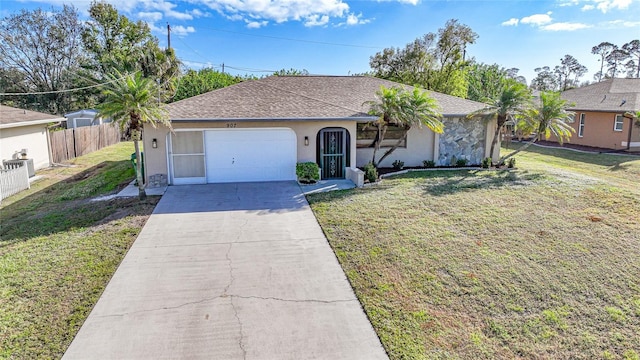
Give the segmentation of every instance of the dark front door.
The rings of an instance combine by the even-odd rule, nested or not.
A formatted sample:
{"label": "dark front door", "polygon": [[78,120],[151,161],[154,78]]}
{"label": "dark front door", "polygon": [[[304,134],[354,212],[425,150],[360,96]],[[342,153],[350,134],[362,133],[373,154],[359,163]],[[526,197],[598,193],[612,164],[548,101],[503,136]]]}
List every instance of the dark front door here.
{"label": "dark front door", "polygon": [[345,178],[345,173],[347,149],[347,134],[345,129],[323,129],[320,133],[320,152],[321,179],[340,179]]}

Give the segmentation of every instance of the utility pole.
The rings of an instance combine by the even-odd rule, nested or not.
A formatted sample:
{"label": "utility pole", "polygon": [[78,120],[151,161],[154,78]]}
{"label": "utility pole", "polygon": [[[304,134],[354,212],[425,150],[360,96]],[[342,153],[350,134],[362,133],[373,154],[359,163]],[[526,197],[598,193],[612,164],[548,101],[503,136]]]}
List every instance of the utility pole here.
{"label": "utility pole", "polygon": [[170,49],[171,47],[171,39],[170,34],[171,36],[171,30],[170,25],[167,21],[167,39],[168,47],[166,48]]}
{"label": "utility pole", "polygon": [[225,69],[224,70],[225,66],[223,62],[222,64],[222,72],[224,75]]}

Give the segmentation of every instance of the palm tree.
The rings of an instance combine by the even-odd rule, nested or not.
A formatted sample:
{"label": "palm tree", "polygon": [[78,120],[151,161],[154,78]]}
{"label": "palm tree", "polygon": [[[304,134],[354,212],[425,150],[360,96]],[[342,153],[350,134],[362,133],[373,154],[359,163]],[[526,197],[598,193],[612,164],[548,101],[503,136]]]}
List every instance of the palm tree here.
{"label": "palm tree", "polygon": [[527,148],[537,141],[543,138],[549,139],[552,134],[561,145],[564,140],[569,140],[576,130],[568,124],[573,122],[575,117],[575,113],[566,109],[572,105],[562,98],[560,92],[542,92],[540,95],[540,102],[535,106],[525,111],[517,117],[516,128],[523,128],[536,133],[536,136],[529,142],[517,150],[502,158],[499,163],[503,163],[507,159]]}
{"label": "palm tree", "polygon": [[111,81],[103,93],[106,97],[103,103],[97,106],[98,116],[105,118],[110,118],[119,126],[121,130],[130,129],[131,137],[134,142],[137,165],[136,174],[140,200],[144,200],[146,196],[142,174],[142,159],[139,142],[142,138],[143,125],[147,123],[155,127],[159,124],[172,127],[164,104],[159,101],[160,87],[151,79],[142,77],[140,72],[123,75],[116,71],[115,75],[108,76]]}
{"label": "palm tree", "polygon": [[497,124],[490,148],[490,157],[492,158],[501,132],[504,126],[509,122],[515,122],[515,117],[523,112],[531,106],[531,94],[526,85],[511,79],[505,79],[498,97],[494,99],[486,99],[482,100],[489,105],[468,115],[469,118],[480,116],[486,119],[496,119]]}
{"label": "palm tree", "polygon": [[[444,126],[440,120],[442,116],[439,111],[437,102],[426,93],[417,88],[412,91],[408,91],[403,88],[392,87],[387,89],[383,86],[376,93],[376,100],[364,102],[370,106],[369,114],[378,116],[378,119],[370,124],[377,129],[377,134],[373,143],[374,149],[373,153],[372,164],[377,168],[380,163],[386,158],[399,146],[404,142],[411,127],[424,125],[436,133],[442,133]],[[403,131],[401,138],[390,148],[386,151],[380,159],[376,161],[376,155],[384,138],[389,125],[401,127]]]}

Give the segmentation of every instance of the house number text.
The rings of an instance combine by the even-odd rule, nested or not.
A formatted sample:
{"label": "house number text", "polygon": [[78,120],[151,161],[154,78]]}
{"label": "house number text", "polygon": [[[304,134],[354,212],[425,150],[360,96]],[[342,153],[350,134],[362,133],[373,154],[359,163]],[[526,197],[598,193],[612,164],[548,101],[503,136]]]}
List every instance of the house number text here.
{"label": "house number text", "polygon": [[227,123],[226,126],[228,128],[235,128],[237,127],[237,123]]}

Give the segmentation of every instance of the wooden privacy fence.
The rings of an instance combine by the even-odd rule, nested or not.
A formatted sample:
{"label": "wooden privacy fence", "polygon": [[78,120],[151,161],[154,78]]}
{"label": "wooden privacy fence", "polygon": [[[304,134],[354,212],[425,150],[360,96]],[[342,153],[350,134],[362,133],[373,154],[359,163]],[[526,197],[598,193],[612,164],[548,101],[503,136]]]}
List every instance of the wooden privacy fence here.
{"label": "wooden privacy fence", "polygon": [[30,188],[28,169],[25,163],[13,163],[11,164],[5,164],[5,168],[0,170],[0,201],[23,190]]}
{"label": "wooden privacy fence", "polygon": [[84,155],[119,142],[121,136],[118,128],[111,124],[101,124],[103,125],[88,126],[51,132],[50,134],[52,157],[53,163],[58,163]]}

